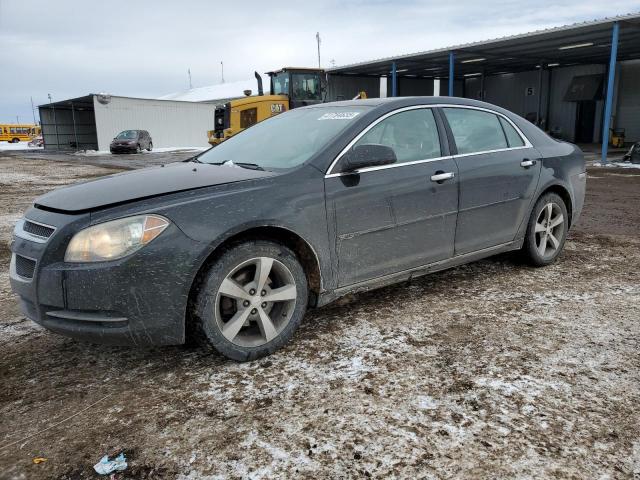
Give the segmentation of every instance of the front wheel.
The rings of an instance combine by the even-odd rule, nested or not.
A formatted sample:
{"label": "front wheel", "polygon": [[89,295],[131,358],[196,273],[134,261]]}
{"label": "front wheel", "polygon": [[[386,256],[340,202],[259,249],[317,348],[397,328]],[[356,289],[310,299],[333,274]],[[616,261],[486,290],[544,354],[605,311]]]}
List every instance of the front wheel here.
{"label": "front wheel", "polygon": [[563,199],[555,193],[547,193],[537,201],[531,214],[522,251],[527,262],[536,267],[546,266],[554,262],[562,251],[568,234],[569,221],[567,209]]}
{"label": "front wheel", "polygon": [[152,142],[149,142],[147,150],[150,152],[152,151],[153,147],[153,146]]}
{"label": "front wheel", "polygon": [[203,277],[199,286],[193,312],[197,336],[227,357],[239,361],[249,361],[271,354],[284,345],[291,337],[303,318],[307,307],[308,289],[305,273],[295,254],[282,244],[266,241],[249,241],[226,251]]}
{"label": "front wheel", "polygon": [[135,152],[136,154],[140,154],[142,151],[140,144],[137,144]]}

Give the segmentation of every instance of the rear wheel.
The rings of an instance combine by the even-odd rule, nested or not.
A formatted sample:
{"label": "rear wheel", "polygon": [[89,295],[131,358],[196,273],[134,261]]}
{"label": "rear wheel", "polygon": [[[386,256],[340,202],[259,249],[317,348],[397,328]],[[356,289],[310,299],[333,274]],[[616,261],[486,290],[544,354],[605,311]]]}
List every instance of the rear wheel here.
{"label": "rear wheel", "polygon": [[307,307],[308,289],[305,273],[296,256],[291,250],[277,243],[265,241],[251,241],[227,250],[209,270],[200,283],[193,312],[197,336],[227,357],[239,361],[253,360],[272,353],[281,347],[290,339],[302,320]]}
{"label": "rear wheel", "polygon": [[12,143],[19,143],[20,139],[19,141],[19,138],[13,138],[11,142]]}
{"label": "rear wheel", "polygon": [[147,149],[150,153],[152,151],[153,147],[152,141],[151,143],[150,141]]}
{"label": "rear wheel", "polygon": [[563,249],[568,231],[568,214],[566,206],[562,198],[553,192],[544,195],[537,201],[530,217],[524,244],[522,250],[526,260],[532,265],[537,267],[549,265],[555,261]]}

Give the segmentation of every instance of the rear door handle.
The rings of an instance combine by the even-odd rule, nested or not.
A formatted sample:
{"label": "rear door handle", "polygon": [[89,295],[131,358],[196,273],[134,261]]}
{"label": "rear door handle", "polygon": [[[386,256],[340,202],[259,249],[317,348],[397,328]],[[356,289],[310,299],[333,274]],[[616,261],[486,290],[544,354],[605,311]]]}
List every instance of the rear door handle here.
{"label": "rear door handle", "polygon": [[454,172],[448,172],[446,173],[442,172],[438,172],[430,177],[431,181],[434,182],[441,183],[447,180],[454,178],[455,176]]}
{"label": "rear door handle", "polygon": [[536,161],[534,160],[527,159],[523,159],[520,164],[522,167],[527,168],[531,167],[531,166],[535,165]]}

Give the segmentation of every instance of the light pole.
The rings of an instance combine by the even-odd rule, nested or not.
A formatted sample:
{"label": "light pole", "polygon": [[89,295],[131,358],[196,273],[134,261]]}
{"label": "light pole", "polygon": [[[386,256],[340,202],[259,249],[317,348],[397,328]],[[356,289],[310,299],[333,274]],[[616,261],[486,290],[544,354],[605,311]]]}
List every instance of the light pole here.
{"label": "light pole", "polygon": [[[52,97],[50,93],[49,92],[48,97],[52,109],[56,140],[56,149],[58,150],[60,149],[59,138],[58,128],[57,123],[55,107],[52,102]],[[44,137],[44,130],[43,132],[43,139]]]}
{"label": "light pole", "polygon": [[34,125],[37,125],[35,111],[35,109],[32,96],[30,98],[32,110]]}
{"label": "light pole", "polygon": [[321,66],[321,62],[320,49],[321,40],[319,32],[316,33],[317,47],[318,63],[318,67],[320,70]]}

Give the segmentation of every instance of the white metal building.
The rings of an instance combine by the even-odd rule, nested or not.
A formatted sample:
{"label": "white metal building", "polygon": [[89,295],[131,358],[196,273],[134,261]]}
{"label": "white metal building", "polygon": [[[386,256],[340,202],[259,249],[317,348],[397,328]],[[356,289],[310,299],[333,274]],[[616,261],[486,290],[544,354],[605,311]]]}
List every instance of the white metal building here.
{"label": "white metal building", "polygon": [[39,110],[45,149],[61,150],[91,150],[108,151],[111,140],[121,131],[131,129],[147,130],[152,137],[154,148],[181,147],[207,147],[207,131],[213,129],[215,104],[198,102],[134,98],[96,94],[91,94],[86,96],[39,106]]}

